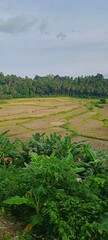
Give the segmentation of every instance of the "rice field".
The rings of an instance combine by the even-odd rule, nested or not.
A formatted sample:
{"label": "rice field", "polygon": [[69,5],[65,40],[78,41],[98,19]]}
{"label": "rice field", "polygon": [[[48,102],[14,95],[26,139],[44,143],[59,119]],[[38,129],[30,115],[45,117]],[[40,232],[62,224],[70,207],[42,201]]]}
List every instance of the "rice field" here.
{"label": "rice field", "polygon": [[93,145],[95,149],[102,149],[108,147],[108,104],[94,104],[99,100],[87,99],[80,99],[65,97],[57,97],[55,98],[42,98],[20,99],[5,100],[0,101],[0,133],[7,130],[11,130],[8,132],[8,136],[15,139],[19,139],[25,141],[31,137],[36,132],[49,134],[55,132],[62,135],[69,134],[72,136],[73,141],[85,140],[89,142]]}

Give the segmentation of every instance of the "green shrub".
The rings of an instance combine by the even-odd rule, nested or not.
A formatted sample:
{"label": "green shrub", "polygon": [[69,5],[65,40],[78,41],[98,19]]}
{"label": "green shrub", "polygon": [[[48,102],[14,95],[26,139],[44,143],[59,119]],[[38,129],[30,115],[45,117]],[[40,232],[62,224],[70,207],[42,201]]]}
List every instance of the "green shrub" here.
{"label": "green shrub", "polygon": [[75,143],[71,143],[71,139],[68,135],[63,139],[58,134],[53,134],[48,137],[44,135],[36,134],[28,143],[24,144],[22,142],[22,148],[19,152],[19,159],[23,159],[23,165],[21,161],[19,165],[14,163],[11,165],[2,164],[0,168],[0,199],[1,207],[5,207],[6,211],[10,211],[12,215],[24,223],[25,227],[24,231],[25,237],[28,232],[31,234],[31,239],[42,239],[73,240],[71,239],[80,240],[108,240],[108,230],[105,223],[107,218],[108,194],[108,156],[105,151],[99,152],[93,151],[91,147],[83,142]]}
{"label": "green shrub", "polygon": [[106,99],[105,98],[101,98],[100,101],[101,104],[106,104]]}
{"label": "green shrub", "polygon": [[21,145],[20,141],[17,140],[13,142],[11,142],[9,138],[6,137],[6,135],[9,131],[10,130],[6,131],[1,134],[0,135],[0,162],[4,164],[5,163],[9,163],[16,159],[21,157],[20,154],[19,149],[21,146]]}

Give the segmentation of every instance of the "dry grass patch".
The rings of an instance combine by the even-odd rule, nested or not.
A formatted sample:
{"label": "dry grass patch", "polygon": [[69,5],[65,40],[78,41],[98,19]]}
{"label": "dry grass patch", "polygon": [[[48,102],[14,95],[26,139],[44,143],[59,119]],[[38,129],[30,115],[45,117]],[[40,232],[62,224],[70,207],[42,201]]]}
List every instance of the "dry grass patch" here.
{"label": "dry grass patch", "polygon": [[12,125],[8,126],[3,126],[1,127],[0,125],[0,132],[3,132],[7,130],[10,130],[8,134],[6,135],[11,136],[9,135],[13,136],[19,134],[24,131],[24,130],[23,126],[17,126]]}
{"label": "dry grass patch", "polygon": [[87,143],[91,144],[93,148],[94,149],[98,151],[104,149],[108,149],[108,142],[106,141],[99,140],[95,139],[90,139],[89,137],[89,139],[85,137],[79,136],[73,136],[72,138],[73,142],[85,141]]}
{"label": "dry grass patch", "polygon": [[90,136],[94,136],[98,138],[108,138],[108,129],[103,127],[103,123],[101,121],[90,119],[87,123],[81,126],[77,127],[77,131],[81,134]]}
{"label": "dry grass patch", "polygon": [[108,104],[105,104],[103,109],[100,110],[101,115],[103,118],[107,118],[108,120]]}
{"label": "dry grass patch", "polygon": [[26,128],[31,128],[37,130],[35,129],[42,128],[46,128],[47,132],[49,128],[55,126],[55,125],[58,126],[65,122],[65,120],[63,118],[64,115],[60,114],[57,115],[47,115],[43,117],[38,118],[31,122],[25,123],[24,126],[28,127]]}
{"label": "dry grass patch", "polygon": [[72,119],[69,120],[70,126],[74,127],[75,128],[76,128],[82,125],[84,126],[91,118],[91,113],[93,115],[96,113],[92,112],[92,113],[88,111],[83,112],[82,110],[81,112],[81,108],[79,112],[79,113],[72,116]]}
{"label": "dry grass patch", "polygon": [[13,139],[16,139],[16,136],[18,140],[19,139],[25,142],[26,141],[31,138],[33,134],[38,133],[43,134],[41,133],[46,133],[44,134],[49,135],[55,132],[63,136],[65,136],[66,132],[67,134],[66,130],[58,127],[50,128],[42,127],[44,128],[38,128],[35,130],[34,128],[34,131],[29,131],[21,134],[20,132],[19,135],[15,136],[13,136]]}
{"label": "dry grass patch", "polygon": [[[81,135],[86,135],[89,137],[96,137],[107,138],[108,136],[107,120],[108,114],[108,104],[103,105],[104,108],[100,108],[94,107],[94,109],[89,111],[87,107],[97,100],[85,99],[80,99],[65,97],[59,97],[57,98],[38,98],[22,99],[18,99],[6,100],[4,104],[0,104],[1,109],[0,110],[0,132],[10,129],[9,135],[20,139],[26,139],[31,137],[34,133],[38,132],[40,133],[45,132],[49,134],[53,132],[64,135],[68,132],[68,133],[72,133],[72,131],[76,132]],[[100,119],[97,118],[100,116]]]}

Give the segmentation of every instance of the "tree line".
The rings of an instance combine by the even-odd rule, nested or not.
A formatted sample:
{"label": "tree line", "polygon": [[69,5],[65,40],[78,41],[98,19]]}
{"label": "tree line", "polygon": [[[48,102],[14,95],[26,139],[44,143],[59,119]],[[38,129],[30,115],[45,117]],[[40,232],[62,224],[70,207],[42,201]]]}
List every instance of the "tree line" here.
{"label": "tree line", "polygon": [[26,76],[25,78],[21,77],[11,74],[13,75],[4,75],[1,71],[0,76],[0,99],[17,98],[27,97],[46,96],[57,96],[61,95],[62,96],[67,95],[65,96],[80,97],[108,97],[108,79],[104,78],[104,76],[103,75],[99,73],[95,76],[84,76],[73,78],[74,77],[54,75],[40,76],[36,75],[33,79]]}

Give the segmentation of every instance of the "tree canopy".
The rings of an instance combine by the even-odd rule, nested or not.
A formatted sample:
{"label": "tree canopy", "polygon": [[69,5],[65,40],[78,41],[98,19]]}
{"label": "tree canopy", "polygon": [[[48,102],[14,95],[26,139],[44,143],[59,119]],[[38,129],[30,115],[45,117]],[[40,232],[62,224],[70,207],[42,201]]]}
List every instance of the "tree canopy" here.
{"label": "tree canopy", "polygon": [[26,76],[25,78],[21,77],[11,74],[13,75],[4,75],[1,71],[0,76],[0,99],[9,98],[20,98],[24,97],[24,98],[28,97],[45,96],[56,95],[54,96],[63,95],[77,97],[108,97],[108,79],[105,79],[102,74],[99,73],[95,76],[84,76],[73,78],[74,77],[54,75],[40,76],[36,75],[33,79]]}

